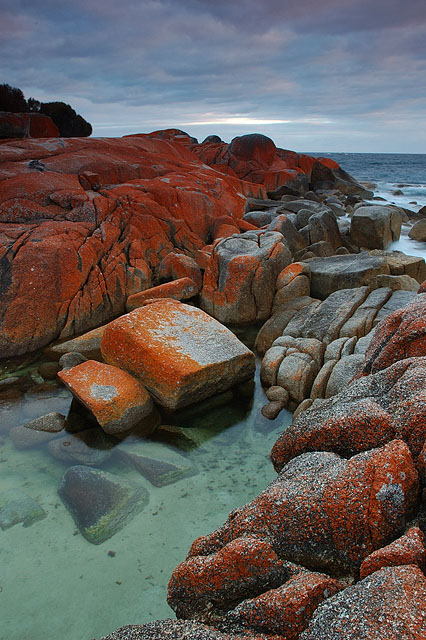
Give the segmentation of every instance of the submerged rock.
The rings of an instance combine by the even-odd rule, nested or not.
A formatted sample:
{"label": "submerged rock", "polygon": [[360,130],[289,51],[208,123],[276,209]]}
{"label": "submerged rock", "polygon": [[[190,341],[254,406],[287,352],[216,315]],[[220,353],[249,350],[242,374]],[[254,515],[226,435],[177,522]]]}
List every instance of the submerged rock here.
{"label": "submerged rock", "polygon": [[124,442],[117,447],[116,451],[120,458],[134,467],[154,485],[159,487],[172,484],[186,477],[194,475],[198,473],[198,469],[187,459],[181,455],[158,442],[146,441]]}
{"label": "submerged rock", "polygon": [[100,544],[111,537],[120,530],[147,505],[149,498],[148,493],[144,487],[132,485],[115,475],[85,466],[78,465],[68,468],[61,481],[58,492],[63,502],[70,512],[83,536],[90,542],[94,544]]}
{"label": "submerged rock", "polygon": [[5,530],[21,522],[25,528],[37,521],[45,518],[47,514],[35,500],[18,489],[13,489],[0,494],[0,528]]}
{"label": "submerged rock", "polygon": [[99,427],[94,429],[88,429],[75,434],[69,434],[51,441],[48,445],[48,450],[53,457],[59,460],[76,464],[92,466],[100,466],[110,458],[113,452],[112,450],[117,443],[114,439],[108,436]]}
{"label": "submerged rock", "polygon": [[49,442],[53,439],[57,437],[57,433],[52,433],[31,428],[29,429],[24,425],[18,425],[11,428],[9,434],[15,447],[18,449],[27,449],[34,448]]}

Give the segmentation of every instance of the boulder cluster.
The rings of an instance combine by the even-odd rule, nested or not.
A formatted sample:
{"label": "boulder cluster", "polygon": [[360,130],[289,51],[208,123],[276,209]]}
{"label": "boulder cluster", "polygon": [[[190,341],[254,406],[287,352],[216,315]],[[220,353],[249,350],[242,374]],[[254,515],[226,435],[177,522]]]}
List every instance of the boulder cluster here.
{"label": "boulder cluster", "polygon": [[234,139],[229,145],[212,136],[201,144],[176,129],[116,139],[73,139],[7,140],[0,142],[0,267],[1,273],[0,356],[13,356],[44,347],[59,378],[76,397],[70,415],[50,414],[9,431],[15,446],[22,449],[44,444],[55,458],[69,462],[58,492],[85,538],[96,545],[110,538],[147,505],[147,491],[97,467],[113,454],[160,487],[198,472],[185,458],[158,442],[161,434],[185,440],[184,430],[161,425],[157,407],[170,413],[222,392],[252,379],[256,358],[228,327],[256,326],[255,352],[262,358],[260,377],[268,400],[261,413],[279,423],[282,408],[294,410],[293,424],[279,436],[270,455],[278,477],[249,504],[235,509],[219,529],[194,541],[185,560],[172,572],[167,600],[179,619],[125,627],[104,640],[243,640],[425,639],[426,635],[425,527],[426,433],[425,395],[426,381],[426,266],[423,259],[387,250],[410,218],[410,212],[372,200],[373,194],[357,183],[335,163],[276,148],[271,139],[255,134]]}

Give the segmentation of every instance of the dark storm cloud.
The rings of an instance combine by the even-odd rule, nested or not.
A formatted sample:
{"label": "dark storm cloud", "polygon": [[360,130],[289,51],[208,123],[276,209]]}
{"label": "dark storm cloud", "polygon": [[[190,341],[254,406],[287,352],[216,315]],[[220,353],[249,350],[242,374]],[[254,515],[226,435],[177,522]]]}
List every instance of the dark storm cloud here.
{"label": "dark storm cloud", "polygon": [[[45,0],[2,1],[0,5],[0,50],[3,72],[1,81],[21,87],[26,94],[46,100],[61,99],[69,102],[94,124],[96,135],[111,135],[194,122],[219,122],[239,115],[256,120],[286,120],[279,126],[268,125],[261,130],[301,145],[309,134],[310,148],[320,148],[329,138],[343,150],[353,140],[357,145],[381,136],[383,150],[391,141],[394,149],[411,137],[419,144],[419,126],[426,103],[425,5],[423,1],[371,0],[270,0],[266,1],[148,0],[76,0],[68,2]],[[236,125],[223,125],[228,138],[243,132]],[[202,126],[191,125],[194,136],[204,131]],[[247,124],[246,130],[261,129]]]}

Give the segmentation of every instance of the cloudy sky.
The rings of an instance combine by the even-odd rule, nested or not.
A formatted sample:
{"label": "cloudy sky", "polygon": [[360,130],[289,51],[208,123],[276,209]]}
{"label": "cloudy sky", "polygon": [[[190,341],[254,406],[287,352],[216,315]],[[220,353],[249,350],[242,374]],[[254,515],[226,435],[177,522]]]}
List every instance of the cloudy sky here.
{"label": "cloudy sky", "polygon": [[260,132],[272,137],[278,146],[304,151],[426,152],[426,0],[121,0],[0,0],[0,81],[21,88],[27,98],[31,96],[43,101],[60,100],[69,103],[93,125],[95,136],[116,136],[171,127],[182,128],[201,140],[213,132],[227,141],[242,133]]}

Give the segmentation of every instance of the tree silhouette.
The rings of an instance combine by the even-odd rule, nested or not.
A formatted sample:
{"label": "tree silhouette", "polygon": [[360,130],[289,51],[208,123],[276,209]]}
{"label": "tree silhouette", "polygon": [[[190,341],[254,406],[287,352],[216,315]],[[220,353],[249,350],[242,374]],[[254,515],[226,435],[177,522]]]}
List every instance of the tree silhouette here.
{"label": "tree silhouette", "polygon": [[17,113],[24,112],[28,112],[28,105],[23,93],[19,88],[15,88],[7,84],[0,84],[0,111],[5,111]]}
{"label": "tree silhouette", "polygon": [[47,115],[52,119],[58,128],[61,137],[81,137],[90,136],[92,132],[92,126],[81,116],[77,114],[71,106],[63,102],[51,102],[47,103],[41,103],[40,108],[40,113]]}

